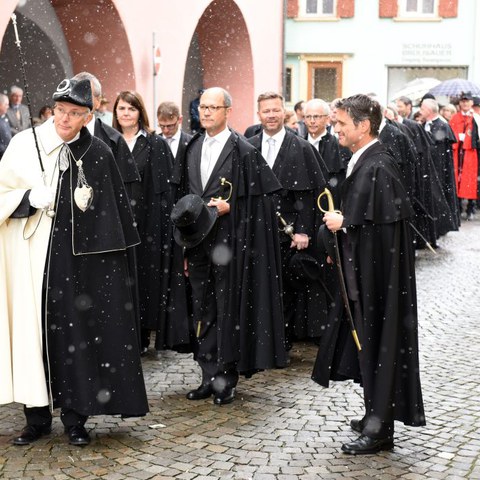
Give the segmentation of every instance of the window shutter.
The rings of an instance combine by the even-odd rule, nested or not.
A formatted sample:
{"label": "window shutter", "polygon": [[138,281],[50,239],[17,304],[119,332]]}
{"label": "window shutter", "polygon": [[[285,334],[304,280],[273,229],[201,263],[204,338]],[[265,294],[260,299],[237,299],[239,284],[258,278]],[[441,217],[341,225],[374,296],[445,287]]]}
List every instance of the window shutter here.
{"label": "window shutter", "polygon": [[396,0],[380,0],[379,3],[379,17],[382,18],[392,18],[397,16],[398,12],[398,1]]}
{"label": "window shutter", "polygon": [[354,0],[339,0],[337,4],[337,14],[339,18],[350,18],[354,17]]}
{"label": "window shutter", "polygon": [[439,0],[439,16],[443,18],[453,18],[458,16],[458,0]]}
{"label": "window shutter", "polygon": [[298,17],[299,9],[299,0],[288,0],[287,7],[287,18],[294,18]]}

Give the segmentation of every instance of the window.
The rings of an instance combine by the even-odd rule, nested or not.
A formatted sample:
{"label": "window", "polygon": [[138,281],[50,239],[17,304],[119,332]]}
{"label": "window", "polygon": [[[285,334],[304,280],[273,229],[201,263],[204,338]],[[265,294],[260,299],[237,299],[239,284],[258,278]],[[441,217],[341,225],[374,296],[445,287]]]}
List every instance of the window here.
{"label": "window", "polygon": [[292,100],[292,67],[286,67],[285,71],[284,96],[285,102],[290,103]]}
{"label": "window", "polygon": [[328,102],[332,101],[336,98],[341,96],[342,76],[342,62],[308,62],[308,99],[315,98],[320,98]]}
{"label": "window", "polygon": [[335,14],[336,0],[302,0],[302,15],[309,16],[332,16]]}
{"label": "window", "polygon": [[401,16],[416,17],[433,16],[437,14],[437,6],[438,0],[402,0],[398,2],[400,7],[399,11]]}

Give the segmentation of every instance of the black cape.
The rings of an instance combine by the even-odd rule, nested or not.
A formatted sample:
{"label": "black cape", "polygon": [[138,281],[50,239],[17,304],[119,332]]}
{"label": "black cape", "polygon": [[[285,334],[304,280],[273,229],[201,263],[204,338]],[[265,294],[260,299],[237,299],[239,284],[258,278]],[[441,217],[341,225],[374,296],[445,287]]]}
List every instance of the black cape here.
{"label": "black cape", "polygon": [[[317,197],[326,187],[325,177],[326,171],[324,163],[310,143],[296,135],[286,131],[284,139],[280,147],[272,170],[282,186],[282,190],[274,194],[277,210],[288,223],[293,225],[295,233],[307,234],[311,240],[309,248],[301,253],[316,256],[318,251],[315,247],[316,233],[322,221],[322,216],[317,207]],[[295,261],[296,250],[290,248],[291,240],[287,234],[280,232],[279,237],[282,248],[282,269],[284,292],[285,314],[292,340],[297,340],[320,337],[326,320],[328,305],[323,283],[318,280],[310,281],[303,276],[292,276],[292,265]],[[261,152],[263,133],[247,140]],[[323,259],[317,258],[319,271]]]}
{"label": "black cape", "polygon": [[[280,256],[275,211],[271,194],[281,188],[271,170],[259,153],[240,135],[233,130],[219,160],[231,161],[231,181],[233,188],[230,204],[230,212],[225,219],[229,233],[229,245],[232,256],[228,269],[227,294],[224,317],[218,320],[218,361],[222,364],[236,364],[239,372],[249,375],[260,370],[287,366],[281,296]],[[175,163],[171,182],[175,189],[175,198],[178,199],[189,192],[187,156]],[[205,136],[197,134],[189,144],[188,149],[198,148]]]}
{"label": "black cape", "polygon": [[[337,335],[325,335],[336,347],[321,343],[312,377],[318,383],[327,386],[329,379],[352,379],[362,382],[368,403],[366,407],[370,416],[374,411],[383,421],[398,420],[410,425],[425,425],[425,420],[419,374],[418,333],[414,260],[410,229],[407,223],[414,213],[401,180],[401,174],[393,159],[382,144],[376,143],[367,149],[362,155],[342,188],[342,209],[348,234],[339,233],[343,255],[342,261],[350,299],[356,301],[360,308],[355,315],[355,322],[362,349],[358,356],[350,336],[344,330],[338,335],[338,321],[328,327],[337,331]],[[362,375],[359,376],[359,355]],[[332,350],[337,357],[332,360]]]}
{"label": "black cape", "polygon": [[[178,269],[173,269],[173,255],[172,226],[170,220],[170,213],[173,205],[170,182],[174,160],[170,149],[166,141],[156,134],[148,134],[138,138],[132,152],[142,181],[131,186],[135,200],[134,212],[141,241],[136,250],[141,327],[155,332],[155,350],[177,349],[190,344],[188,316],[174,315],[177,322],[173,322],[169,310],[170,297],[178,292],[171,289],[177,284],[173,278]],[[183,272],[183,264],[180,271]]]}
{"label": "black cape", "polygon": [[45,280],[45,308],[46,362],[54,407],[68,408],[86,416],[103,414],[142,415],[149,412],[138,346],[130,273],[128,267],[126,249],[140,243],[122,178],[110,150],[100,141],[83,128],[79,139],[69,145],[76,160],[82,157],[85,176],[94,193],[92,205],[84,213],[74,204],[72,196],[77,183],[78,168],[73,162],[61,177],[57,192],[56,211],[47,258]]}

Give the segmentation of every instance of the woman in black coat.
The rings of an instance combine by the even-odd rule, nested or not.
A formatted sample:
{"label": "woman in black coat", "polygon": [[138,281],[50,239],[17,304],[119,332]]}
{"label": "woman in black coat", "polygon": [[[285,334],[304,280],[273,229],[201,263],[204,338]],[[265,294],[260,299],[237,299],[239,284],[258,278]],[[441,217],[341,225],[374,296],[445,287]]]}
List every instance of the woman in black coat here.
{"label": "woman in black coat", "polygon": [[184,280],[182,275],[175,275],[176,268],[172,265],[173,258],[170,216],[172,205],[169,182],[174,160],[167,142],[150,128],[148,117],[142,97],[135,91],[121,91],[114,104],[112,126],[121,132],[132,153],[141,177],[141,182],[136,184],[132,193],[132,205],[142,244],[137,247],[137,264],[142,353],[146,353],[149,347],[151,330],[155,332],[155,349],[160,350],[168,348],[182,349],[189,344],[189,336],[186,307],[184,312],[173,311],[169,306],[174,302],[178,305],[174,297],[183,291],[183,285],[176,285]]}

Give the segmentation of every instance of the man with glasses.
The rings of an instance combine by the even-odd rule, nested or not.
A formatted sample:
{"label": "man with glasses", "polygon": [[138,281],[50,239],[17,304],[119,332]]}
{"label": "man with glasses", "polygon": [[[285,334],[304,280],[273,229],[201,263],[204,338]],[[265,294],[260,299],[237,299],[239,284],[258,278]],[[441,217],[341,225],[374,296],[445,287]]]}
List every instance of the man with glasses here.
{"label": "man with glasses", "polygon": [[333,134],[328,131],[327,127],[330,121],[330,107],[328,103],[321,99],[312,99],[305,104],[304,113],[304,120],[307,131],[306,139],[320,154],[324,161],[328,172],[328,187],[332,193],[336,204],[338,204],[340,187],[345,177],[346,165],[342,160],[338,140]]}
{"label": "man with glasses", "polygon": [[[266,92],[258,96],[258,116],[262,126],[263,132],[247,140],[260,151],[282,186],[282,190],[275,196],[277,211],[287,223],[293,227],[294,232],[291,236],[284,231],[279,231],[282,259],[283,295],[287,337],[289,344],[296,339],[316,339],[320,337],[326,316],[327,306],[325,292],[317,282],[320,272],[318,261],[316,266],[317,278],[299,278],[296,274],[292,279],[292,271],[301,270],[307,261],[315,268],[314,250],[312,246],[312,241],[321,222],[319,212],[316,206],[316,199],[326,186],[323,161],[307,141],[284,128],[285,109],[283,96],[275,92]],[[279,222],[277,229],[283,225]]]}
{"label": "man with glasses", "polygon": [[139,351],[126,251],[140,242],[138,236],[123,182],[110,149],[100,140],[91,136],[86,127],[92,116],[93,105],[90,81],[66,80],[60,83],[54,95],[54,117],[35,129],[21,132],[13,138],[0,163],[0,243],[4,251],[0,253],[6,266],[0,272],[1,298],[9,307],[0,324],[2,359],[0,366],[0,403],[23,403],[27,425],[13,441],[14,445],[27,445],[50,433],[52,428],[51,409],[60,408],[62,422],[70,444],[80,446],[90,444],[90,436],[84,426],[90,415],[142,416],[149,412]]}
{"label": "man with glasses", "polygon": [[173,102],[169,102],[167,101],[160,104],[157,110],[158,125],[161,131],[161,134],[165,139],[169,145],[173,155],[176,158],[185,154],[186,147],[193,136],[181,130],[183,118],[177,105]]}
{"label": "man with glasses", "polygon": [[[199,108],[200,120],[205,133],[196,135],[188,145],[186,156],[175,163],[172,184],[175,188],[177,203],[172,211],[175,239],[185,250],[185,270],[192,288],[193,322],[192,330],[196,333],[194,355],[202,371],[201,385],[187,394],[188,400],[199,400],[214,396],[214,405],[224,405],[233,401],[239,374],[250,376],[256,371],[287,366],[284,336],[281,296],[279,250],[276,221],[272,193],[279,189],[280,185],[259,152],[235,132],[229,129],[228,123],[232,110],[232,99],[227,91],[219,87],[207,89],[201,96]],[[202,205],[201,216],[197,216],[194,205]]]}

